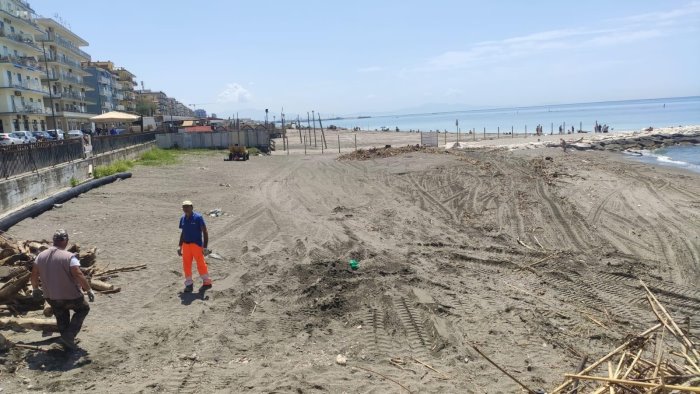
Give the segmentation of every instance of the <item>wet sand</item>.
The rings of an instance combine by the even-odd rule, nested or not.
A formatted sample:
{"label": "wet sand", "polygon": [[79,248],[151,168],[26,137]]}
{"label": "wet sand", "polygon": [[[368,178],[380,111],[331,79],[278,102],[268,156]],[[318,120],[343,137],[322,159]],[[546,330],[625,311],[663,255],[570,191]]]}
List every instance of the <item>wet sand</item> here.
{"label": "wet sand", "polygon": [[[0,385],[7,393],[34,390],[56,392],[405,392],[381,373],[416,392],[514,393],[519,389],[470,348],[472,343],[530,387],[551,389],[577,367],[583,354],[600,357],[633,333],[647,329],[655,321],[636,278],[644,279],[679,322],[690,316],[691,334],[700,334],[700,174],[635,162],[610,152],[580,152],[549,148],[414,152],[381,159],[362,161],[337,160],[338,154],[316,150],[304,157],[298,138],[291,152],[251,158],[249,162],[224,162],[222,152],[186,156],[181,164],[156,168],[135,166],[132,178],[91,191],[35,219],[22,222],[9,231],[18,238],[49,237],[55,228],[66,227],[76,242],[99,248],[98,262],[114,267],[146,263],[148,270],[120,274],[113,282],[123,288],[120,294],[98,295],[81,336],[86,354],[66,358],[26,351],[9,353],[5,367],[18,366],[17,372],[0,374]],[[181,265],[176,252],[181,200],[191,199],[199,212],[221,207],[225,215],[207,219],[212,247],[224,260],[208,259],[215,286],[202,297],[182,295]],[[357,133],[362,147],[417,144],[418,133]],[[6,333],[10,340],[42,341],[41,333]],[[340,132],[343,152],[354,150],[354,136]],[[361,261],[357,272],[346,268],[349,258]],[[347,366],[335,364],[338,353],[347,356]],[[413,359],[432,366],[438,374]]]}

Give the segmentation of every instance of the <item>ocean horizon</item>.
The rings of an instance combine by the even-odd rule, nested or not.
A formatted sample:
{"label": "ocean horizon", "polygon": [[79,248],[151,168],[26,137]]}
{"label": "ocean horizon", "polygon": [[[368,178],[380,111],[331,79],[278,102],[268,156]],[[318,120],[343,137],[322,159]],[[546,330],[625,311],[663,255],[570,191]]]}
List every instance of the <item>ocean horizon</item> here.
{"label": "ocean horizon", "polygon": [[533,133],[537,125],[541,125],[545,133],[558,133],[560,125],[565,131],[570,131],[573,125],[575,131],[582,130],[592,133],[595,123],[608,125],[610,132],[633,131],[651,127],[655,128],[677,126],[700,125],[700,96],[629,100],[501,108],[475,109],[459,111],[363,116],[326,119],[324,126],[332,125],[351,129],[358,128],[363,131],[375,130],[402,131],[417,131],[466,132],[473,130],[478,133],[510,133],[512,129],[516,134]]}

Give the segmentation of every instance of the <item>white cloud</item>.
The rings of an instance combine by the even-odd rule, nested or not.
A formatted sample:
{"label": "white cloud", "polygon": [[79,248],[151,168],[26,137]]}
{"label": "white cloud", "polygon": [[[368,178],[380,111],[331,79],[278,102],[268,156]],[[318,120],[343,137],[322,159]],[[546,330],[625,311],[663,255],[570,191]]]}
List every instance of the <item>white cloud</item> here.
{"label": "white cloud", "polygon": [[368,66],[370,67],[365,67],[357,69],[357,72],[360,73],[368,73],[377,72],[383,70],[383,68],[379,66]]}
{"label": "white cloud", "polygon": [[680,32],[682,26],[695,24],[700,16],[700,1],[693,1],[684,7],[668,11],[643,14],[608,21],[608,27],[551,30],[494,41],[477,42],[468,49],[448,51],[428,59],[424,64],[414,68],[410,71],[436,71],[465,68],[476,65],[491,64],[520,57],[535,56],[548,52],[574,49],[593,48],[628,44],[633,42],[644,41]]}
{"label": "white cloud", "polygon": [[252,96],[249,91],[239,84],[235,83],[229,83],[221,93],[217,97],[217,102],[222,103],[242,103],[249,102]]}

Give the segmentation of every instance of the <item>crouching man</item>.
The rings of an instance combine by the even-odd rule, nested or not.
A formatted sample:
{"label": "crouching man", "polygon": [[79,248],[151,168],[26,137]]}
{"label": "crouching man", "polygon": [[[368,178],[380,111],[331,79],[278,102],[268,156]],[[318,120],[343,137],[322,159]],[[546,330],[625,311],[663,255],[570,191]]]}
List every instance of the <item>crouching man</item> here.
{"label": "crouching man", "polygon": [[[55,232],[53,236],[53,246],[42,252],[36,257],[31,276],[31,282],[34,297],[38,299],[44,297],[52,308],[61,337],[61,341],[65,348],[72,350],[77,349],[76,338],[82,327],[83,322],[90,310],[90,306],[85,300],[82,290],[86,291],[90,302],[94,302],[94,292],[90,289],[90,285],[80,269],[79,259],[73,254],[65,250],[68,244],[68,235],[65,230],[61,229]],[[74,313],[71,318],[70,314],[71,309]]]}

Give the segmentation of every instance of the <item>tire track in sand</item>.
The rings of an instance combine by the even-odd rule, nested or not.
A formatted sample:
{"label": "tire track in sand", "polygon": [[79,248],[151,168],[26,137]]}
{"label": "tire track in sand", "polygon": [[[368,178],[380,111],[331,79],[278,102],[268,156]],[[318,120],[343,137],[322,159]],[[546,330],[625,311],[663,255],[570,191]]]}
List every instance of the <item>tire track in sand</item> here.
{"label": "tire track in sand", "polygon": [[548,192],[544,189],[543,182],[539,181],[536,181],[536,189],[537,193],[546,204],[549,211],[552,215],[556,225],[560,227],[566,234],[568,239],[580,250],[584,250],[588,249],[588,245],[580,237],[578,232],[573,229],[569,222],[564,216],[559,205],[554,202]]}

